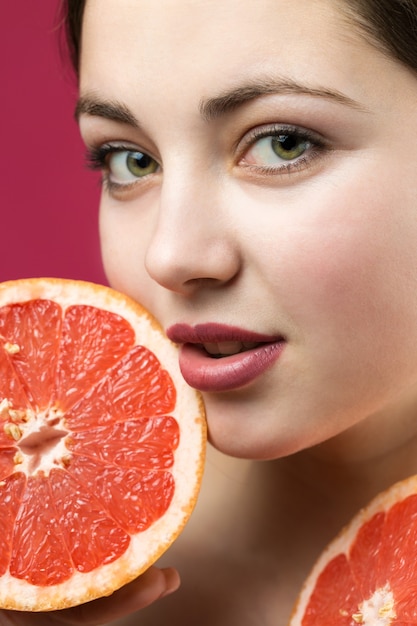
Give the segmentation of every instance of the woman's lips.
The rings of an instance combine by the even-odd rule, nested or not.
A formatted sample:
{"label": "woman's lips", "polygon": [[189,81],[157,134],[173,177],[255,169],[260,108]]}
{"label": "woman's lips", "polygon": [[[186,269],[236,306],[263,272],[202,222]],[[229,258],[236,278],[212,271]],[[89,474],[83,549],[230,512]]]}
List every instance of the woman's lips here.
{"label": "woman's lips", "polygon": [[274,364],[281,354],[286,343],[282,336],[274,336],[262,335],[234,327],[217,324],[204,324],[193,326],[178,324],[167,329],[167,334],[170,339],[181,346],[179,360],[180,369],[184,378],[189,385],[201,391],[212,392],[228,391],[248,384],[265,372],[268,368]]}

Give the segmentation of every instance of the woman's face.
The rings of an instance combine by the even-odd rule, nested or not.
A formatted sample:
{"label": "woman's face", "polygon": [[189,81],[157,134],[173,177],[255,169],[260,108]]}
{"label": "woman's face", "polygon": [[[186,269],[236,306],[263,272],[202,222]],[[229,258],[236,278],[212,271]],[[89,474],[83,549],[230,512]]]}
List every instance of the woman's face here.
{"label": "woman's face", "polygon": [[104,264],[111,284],[142,302],[157,317],[172,339],[186,346],[179,359],[186,381],[204,392],[212,443],[227,453],[252,458],[274,458],[314,445],[370,418],[385,424],[386,441],[395,445],[395,438],[384,417],[389,409],[395,411],[395,432],[401,432],[401,406],[415,402],[417,383],[417,78],[365,42],[342,15],[337,0],[159,0],[157,8],[151,3],[113,0],[87,0],[83,33],[79,112],[82,135],[94,161],[105,168],[100,220]]}

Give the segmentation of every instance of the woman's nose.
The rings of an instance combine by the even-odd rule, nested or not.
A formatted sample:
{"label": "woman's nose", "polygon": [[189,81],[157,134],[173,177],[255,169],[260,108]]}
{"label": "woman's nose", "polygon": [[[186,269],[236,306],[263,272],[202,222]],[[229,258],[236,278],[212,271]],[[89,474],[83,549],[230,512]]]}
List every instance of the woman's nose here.
{"label": "woman's nose", "polygon": [[165,189],[161,192],[158,211],[152,236],[149,243],[145,259],[145,267],[151,278],[167,289],[187,295],[204,286],[212,288],[226,284],[238,274],[240,269],[240,253],[230,216],[227,211],[223,211],[219,202],[211,201],[207,190],[192,184],[193,191],[189,186],[179,191],[177,186],[176,191]]}

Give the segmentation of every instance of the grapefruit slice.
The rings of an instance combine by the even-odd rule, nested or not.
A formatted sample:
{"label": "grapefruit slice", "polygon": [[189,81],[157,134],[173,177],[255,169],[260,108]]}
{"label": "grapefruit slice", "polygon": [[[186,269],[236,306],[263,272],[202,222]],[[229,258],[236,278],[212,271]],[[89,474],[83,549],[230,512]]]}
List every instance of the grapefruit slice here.
{"label": "grapefruit slice", "polygon": [[362,510],[321,555],[305,583],[289,626],[387,626],[391,624],[397,626],[409,626],[417,624],[417,475],[396,484],[375,498],[368,507]]}
{"label": "grapefruit slice", "polygon": [[17,610],[43,611],[73,606],[113,592],[143,572],[169,547],[187,522],[196,500],[203,472],[206,433],[203,407],[199,394],[186,385],[179,371],[176,347],[164,336],[154,319],[137,303],[106,287],[78,281],[54,279],[26,279],[0,284],[0,607]]}

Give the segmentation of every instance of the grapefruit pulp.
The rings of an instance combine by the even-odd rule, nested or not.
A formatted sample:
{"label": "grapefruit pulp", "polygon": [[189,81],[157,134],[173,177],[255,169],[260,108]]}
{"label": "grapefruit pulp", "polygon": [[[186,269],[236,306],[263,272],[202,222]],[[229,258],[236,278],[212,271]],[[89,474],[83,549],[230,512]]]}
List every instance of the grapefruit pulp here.
{"label": "grapefruit pulp", "polygon": [[18,610],[45,611],[73,606],[113,592],[148,568],[171,544],[183,528],[195,504],[203,472],[206,433],[203,407],[199,395],[186,385],[179,371],[177,349],[163,334],[156,322],[140,305],[107,287],[78,281],[54,279],[31,279],[6,282],[0,288],[0,607]]}
{"label": "grapefruit pulp", "polygon": [[417,625],[417,476],[413,476],[395,485],[375,498],[366,508],[362,510],[321,555],[305,583],[289,626],[408,626]]}

